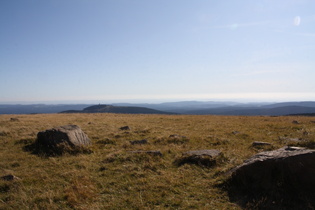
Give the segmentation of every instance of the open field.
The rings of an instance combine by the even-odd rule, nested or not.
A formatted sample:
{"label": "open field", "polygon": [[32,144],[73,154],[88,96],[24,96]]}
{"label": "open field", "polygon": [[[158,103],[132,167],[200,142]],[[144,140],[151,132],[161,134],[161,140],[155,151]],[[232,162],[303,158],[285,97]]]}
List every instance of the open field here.
{"label": "open field", "polygon": [[[315,117],[261,117],[227,116],[160,115],[88,114],[43,114],[41,115],[0,115],[0,176],[11,174],[19,178],[12,181],[0,180],[0,209],[156,209],[241,209],[238,205],[230,201],[228,194],[221,186],[227,178],[225,173],[256,153],[265,150],[276,149],[289,144],[299,144],[289,139],[304,139],[302,146],[314,147],[315,135]],[[48,157],[35,155],[24,148],[34,142],[38,132],[57,126],[76,123],[89,136],[93,143],[90,149],[93,153]],[[217,149],[223,152],[224,158],[215,166],[210,168],[187,164],[180,166],[173,163],[185,152],[199,149]],[[251,147],[252,141],[262,141],[272,143],[272,147],[258,149]],[[129,152],[138,150],[159,150],[163,156],[153,156],[149,154],[137,154]],[[129,141],[147,139],[149,144],[139,145],[132,145]],[[125,131],[118,129],[123,126],[129,126],[130,130]],[[169,138],[174,134],[179,135],[179,138]]]}

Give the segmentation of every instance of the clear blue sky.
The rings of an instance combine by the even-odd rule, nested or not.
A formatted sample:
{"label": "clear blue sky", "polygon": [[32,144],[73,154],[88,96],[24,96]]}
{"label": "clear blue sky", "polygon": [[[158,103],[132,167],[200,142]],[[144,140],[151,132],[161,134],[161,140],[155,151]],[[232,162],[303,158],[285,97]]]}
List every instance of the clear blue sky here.
{"label": "clear blue sky", "polygon": [[315,0],[227,0],[223,1],[205,0],[47,0],[0,0],[0,102],[28,102],[47,101],[53,103],[57,101],[81,101],[90,100],[102,102],[118,101],[125,102],[137,100],[141,101],[216,100],[282,101],[297,100],[315,100]]}

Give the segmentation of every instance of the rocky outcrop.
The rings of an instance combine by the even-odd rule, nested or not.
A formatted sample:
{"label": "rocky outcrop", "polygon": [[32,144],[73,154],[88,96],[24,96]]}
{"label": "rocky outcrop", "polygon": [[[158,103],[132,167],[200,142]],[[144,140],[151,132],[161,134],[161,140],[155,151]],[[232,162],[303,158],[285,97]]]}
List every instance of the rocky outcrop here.
{"label": "rocky outcrop", "polygon": [[268,203],[265,207],[269,207],[276,204],[283,205],[288,202],[289,206],[291,201],[297,201],[297,203],[303,203],[306,205],[314,205],[315,185],[315,150],[298,147],[284,147],[277,150],[259,153],[247,160],[241,165],[232,170],[230,183],[233,190],[231,192],[237,192],[238,196],[242,195],[242,198],[251,198],[256,200],[263,199]]}
{"label": "rocky outcrop", "polygon": [[60,149],[60,145],[62,145],[62,148],[75,148],[87,146],[91,144],[91,142],[87,135],[83,132],[79,126],[75,125],[66,125],[64,126],[56,127],[48,130],[42,131],[37,134],[37,138],[36,145],[40,147],[41,148],[56,150]]}

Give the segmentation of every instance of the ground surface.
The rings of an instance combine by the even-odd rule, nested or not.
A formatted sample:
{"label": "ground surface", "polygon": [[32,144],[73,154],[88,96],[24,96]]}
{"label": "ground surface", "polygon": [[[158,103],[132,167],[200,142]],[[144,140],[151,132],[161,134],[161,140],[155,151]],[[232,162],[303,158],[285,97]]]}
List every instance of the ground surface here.
{"label": "ground surface", "polygon": [[[315,117],[256,117],[234,116],[200,116],[178,115],[134,115],[112,114],[45,114],[41,115],[0,115],[0,177],[10,174],[18,177],[11,181],[0,179],[0,209],[132,209],[153,209],[157,208],[166,209],[241,209],[238,205],[230,201],[228,194],[220,185],[227,179],[225,173],[256,153],[265,150],[276,149],[289,144],[312,146],[315,139]],[[35,155],[24,149],[35,142],[37,133],[50,128],[68,124],[77,124],[89,136],[93,144],[89,149],[93,152],[74,155],[67,154],[60,156],[48,157]],[[186,164],[179,166],[173,163],[185,152],[200,149],[217,149],[223,152],[224,157],[218,162],[217,166],[210,168]],[[252,141],[262,141],[272,143],[272,147],[251,148]],[[157,150],[161,152],[163,156],[156,156],[144,153],[133,153],[129,151],[140,151]],[[147,139],[147,144],[131,144],[130,141]],[[119,130],[124,126],[129,126],[131,130]],[[291,140],[304,139],[303,143]],[[177,134],[175,138],[169,136]]]}

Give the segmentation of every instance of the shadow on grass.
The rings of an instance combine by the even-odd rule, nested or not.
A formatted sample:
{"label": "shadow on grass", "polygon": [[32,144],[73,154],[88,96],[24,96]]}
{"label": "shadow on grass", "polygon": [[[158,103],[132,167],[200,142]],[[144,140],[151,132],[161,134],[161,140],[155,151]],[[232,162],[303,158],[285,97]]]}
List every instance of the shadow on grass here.
{"label": "shadow on grass", "polygon": [[210,157],[181,157],[183,158],[179,158],[174,161],[173,164],[179,167],[185,164],[192,164],[197,165],[203,167],[207,167],[209,168],[215,166],[217,162],[216,160]]}
{"label": "shadow on grass", "polygon": [[315,209],[315,190],[308,190],[308,191],[290,186],[276,186],[273,188],[268,190],[256,189],[251,189],[241,186],[236,183],[230,178],[221,183],[215,186],[228,192],[230,202],[235,203],[244,209],[270,209],[274,210],[297,209]]}
{"label": "shadow on grass", "polygon": [[40,144],[36,141],[34,142],[23,146],[23,150],[26,152],[30,152],[32,154],[39,156],[44,157],[61,156],[67,154],[75,155],[82,154],[90,154],[94,152],[90,149],[86,147],[80,146],[73,146],[66,143],[62,143],[55,145],[46,145]]}

